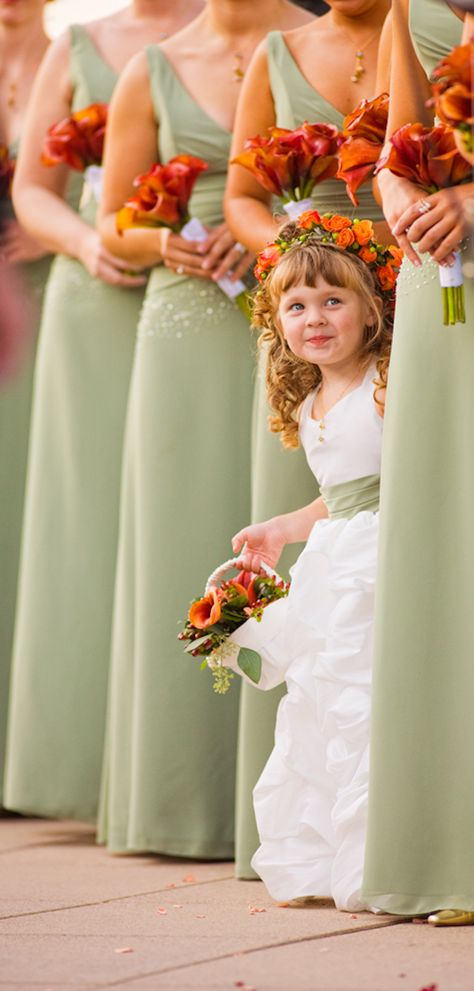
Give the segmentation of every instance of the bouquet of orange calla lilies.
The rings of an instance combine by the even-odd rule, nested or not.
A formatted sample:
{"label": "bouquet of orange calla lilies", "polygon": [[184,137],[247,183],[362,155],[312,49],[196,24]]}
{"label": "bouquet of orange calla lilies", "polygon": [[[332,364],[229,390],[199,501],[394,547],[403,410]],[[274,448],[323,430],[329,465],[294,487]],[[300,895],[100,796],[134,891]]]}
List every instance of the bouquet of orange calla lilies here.
{"label": "bouquet of orange calla lilies", "polygon": [[117,213],[116,222],[117,231],[121,234],[128,229],[140,227],[166,227],[177,233],[181,232],[185,225],[189,220],[189,201],[196,181],[199,175],[208,169],[207,163],[198,157],[182,154],[173,158],[165,165],[155,164],[145,173],[136,177],[133,183],[137,191]]}
{"label": "bouquet of orange calla lilies", "polygon": [[275,127],[269,129],[268,136],[258,135],[247,140],[243,152],[231,160],[231,164],[238,164],[250,171],[263,188],[282,199],[284,208],[291,218],[295,219],[302,211],[312,208],[311,194],[316,185],[336,175],[338,165],[337,152],[343,137],[335,125],[323,123],[310,123],[306,121],[294,130]]}
{"label": "bouquet of orange calla lilies", "polygon": [[[147,173],[137,176],[134,182],[137,192],[135,196],[129,199],[117,214],[116,227],[119,234],[123,234],[127,229],[141,227],[167,227],[188,241],[202,242],[207,239],[208,231],[198,218],[189,216],[189,201],[196,181],[199,175],[208,168],[207,163],[199,158],[184,153],[173,158],[166,165],[154,164]],[[249,315],[246,285],[239,279],[232,279],[229,274],[220,279],[217,283],[226,296],[236,302],[248,318]]]}
{"label": "bouquet of orange calla lilies", "polygon": [[[421,187],[430,195],[442,188],[454,186],[470,180],[471,176],[471,166],[457,150],[452,130],[443,124],[431,128],[425,127],[420,123],[404,125],[392,134],[388,149],[381,157],[376,168],[376,173],[385,168],[397,175],[407,179]],[[465,322],[463,276],[459,253],[456,253],[456,261],[452,267],[439,266],[440,280],[442,288],[444,325],[451,325]]]}
{"label": "bouquet of orange calla lilies", "polygon": [[75,170],[83,172],[86,168],[92,165],[100,165],[102,161],[108,106],[104,104],[93,104],[76,112],[49,128],[44,141],[41,158],[42,164],[50,166],[63,163]]}
{"label": "bouquet of orange calla lilies", "polygon": [[4,144],[0,144],[0,200],[7,200],[11,198],[11,187],[14,173],[15,163],[13,159],[10,156],[8,147]]}
{"label": "bouquet of orange calla lilies", "polygon": [[351,201],[356,206],[360,205],[356,195],[358,188],[372,177],[384,143],[388,117],[389,97],[387,93],[383,93],[372,100],[362,100],[352,113],[345,117],[343,125],[344,140],[339,149],[339,166],[336,177],[346,182],[346,190]]}
{"label": "bouquet of orange calla lilies", "polygon": [[[246,646],[240,646],[232,641],[232,635],[250,620],[259,622],[267,605],[287,596],[290,585],[274,573],[260,574],[242,571],[234,578],[220,584],[207,584],[205,595],[192,603],[183,630],[178,634],[178,639],[189,642],[185,651],[195,657],[203,658],[201,669],[209,667],[213,675],[213,689],[219,694],[224,694],[228,689],[234,676],[232,671],[225,666],[226,653],[237,651],[237,666],[255,684],[259,682],[261,671],[261,657],[256,651]],[[227,562],[212,576],[210,581],[233,565],[233,562]]]}
{"label": "bouquet of orange calla lilies", "polygon": [[431,75],[433,99],[430,103],[434,105],[436,114],[440,121],[452,128],[458,150],[470,164],[474,166],[474,99],[473,88],[474,66],[474,41],[456,47],[438,63]]}
{"label": "bouquet of orange calla lilies", "polygon": [[41,159],[42,164],[49,166],[64,164],[76,171],[83,172],[87,183],[91,189],[97,202],[100,200],[102,188],[102,163],[108,108],[107,104],[98,103],[87,106],[49,128],[44,141]]}

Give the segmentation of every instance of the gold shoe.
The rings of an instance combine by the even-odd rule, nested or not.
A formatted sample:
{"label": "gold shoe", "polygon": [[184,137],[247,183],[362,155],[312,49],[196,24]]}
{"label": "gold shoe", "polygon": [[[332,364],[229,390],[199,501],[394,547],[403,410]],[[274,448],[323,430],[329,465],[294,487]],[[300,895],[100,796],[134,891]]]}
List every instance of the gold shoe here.
{"label": "gold shoe", "polygon": [[474,925],[474,912],[470,911],[451,909],[446,910],[442,910],[428,916],[428,923],[435,926],[451,926]]}

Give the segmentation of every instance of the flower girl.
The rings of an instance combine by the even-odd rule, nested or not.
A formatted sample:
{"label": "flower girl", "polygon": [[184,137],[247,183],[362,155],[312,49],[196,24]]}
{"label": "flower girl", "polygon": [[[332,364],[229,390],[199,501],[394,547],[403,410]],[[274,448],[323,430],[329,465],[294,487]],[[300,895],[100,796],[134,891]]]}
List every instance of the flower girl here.
{"label": "flower girl", "polygon": [[[285,544],[307,539],[307,543],[293,570],[289,598],[265,609],[258,631],[263,668],[258,687],[268,689],[286,680],[288,691],[279,706],[273,752],[254,790],[254,803],[261,844],[252,862],[273,897],[279,900],[332,897],[338,908],[350,911],[367,908],[360,899],[367,814],[372,628],[377,547],[379,483],[383,409],[399,248],[384,249],[374,241],[371,222],[309,212],[283,228],[278,239],[260,254],[256,270],[261,285],[256,297],[254,323],[263,330],[261,339],[268,347],[267,388],[274,415],[270,425],[288,447],[301,443],[322,495],[304,509],[245,528],[233,537],[233,547],[245,569],[258,571],[262,564],[275,565]],[[278,613],[280,630],[276,637],[274,616]]]}

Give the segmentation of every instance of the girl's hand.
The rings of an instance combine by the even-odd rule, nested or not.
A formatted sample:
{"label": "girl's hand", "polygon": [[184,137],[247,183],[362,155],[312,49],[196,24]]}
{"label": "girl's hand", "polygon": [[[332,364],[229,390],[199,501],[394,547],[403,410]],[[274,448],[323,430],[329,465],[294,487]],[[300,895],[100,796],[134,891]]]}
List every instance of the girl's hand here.
{"label": "girl's hand", "polygon": [[243,551],[236,565],[248,571],[259,572],[263,562],[273,568],[275,567],[287,542],[283,529],[276,519],[246,527],[237,533],[232,539],[233,552],[237,555],[242,547]]}
{"label": "girl's hand", "polygon": [[[418,251],[422,253],[429,252],[436,262],[449,264],[453,259],[452,253],[457,249],[462,238],[467,234],[468,220],[466,205],[468,200],[473,198],[473,183],[441,189],[433,195],[421,195],[416,202],[408,206],[400,216],[393,230],[401,246],[400,233],[411,243],[416,243]],[[420,204],[429,205],[429,209],[420,210]]]}
{"label": "girl's hand", "polygon": [[92,228],[86,231],[78,253],[78,258],[92,277],[100,279],[106,283],[111,285],[132,288],[146,285],[146,276],[138,269],[136,275],[126,274],[130,272],[131,267],[130,263],[111,254],[104,246],[98,232]]}
{"label": "girl's hand", "polygon": [[217,281],[227,275],[235,281],[243,276],[247,272],[255,256],[236,241],[226,224],[223,223],[210,231],[207,240],[200,245],[200,250],[205,256],[203,263],[203,268],[212,272],[213,281]]}
{"label": "girl's hand", "polygon": [[0,253],[3,261],[9,264],[16,264],[34,261],[46,256],[47,253],[43,247],[29,235],[25,229],[15,220],[11,220],[6,222],[1,235]]}

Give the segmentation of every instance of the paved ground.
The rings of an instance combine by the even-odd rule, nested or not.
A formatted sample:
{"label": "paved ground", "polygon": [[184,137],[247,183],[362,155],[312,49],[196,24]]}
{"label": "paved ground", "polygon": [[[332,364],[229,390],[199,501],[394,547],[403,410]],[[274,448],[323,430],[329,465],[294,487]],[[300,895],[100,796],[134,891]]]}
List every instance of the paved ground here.
{"label": "paved ground", "polygon": [[350,915],[336,912],[329,902],[309,908],[282,908],[271,901],[260,882],[236,882],[231,864],[200,863],[157,857],[115,857],[96,847],[91,829],[74,823],[19,819],[0,819],[0,991],[88,991],[111,988],[142,991],[301,991],[436,991],[474,991],[474,928],[435,930],[428,926],[364,914]]}

